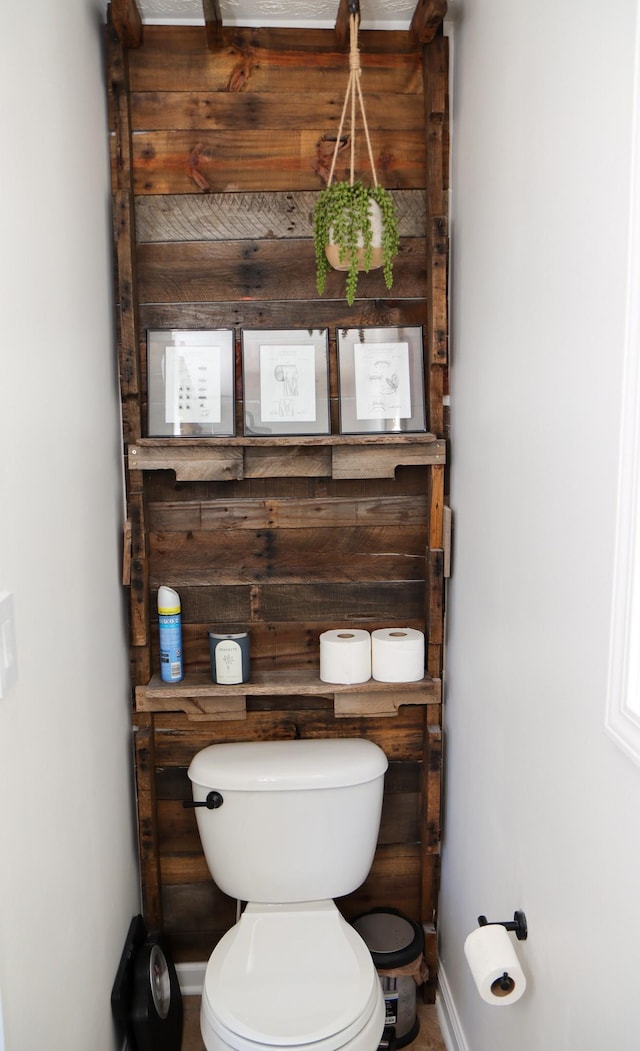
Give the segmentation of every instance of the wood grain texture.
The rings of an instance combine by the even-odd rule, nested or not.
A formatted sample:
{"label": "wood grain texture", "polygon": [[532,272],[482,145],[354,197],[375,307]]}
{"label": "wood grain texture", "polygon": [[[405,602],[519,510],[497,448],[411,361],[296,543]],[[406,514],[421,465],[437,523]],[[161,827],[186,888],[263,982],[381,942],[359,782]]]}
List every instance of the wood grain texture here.
{"label": "wood grain texture", "polygon": [[[138,243],[201,241],[313,238],[313,212],[320,193],[283,191],[279,193],[260,192],[224,194],[151,195],[136,197],[136,231]],[[426,197],[424,189],[391,191],[401,237],[427,237]]]}
{"label": "wood grain texture", "polygon": [[423,43],[430,43],[441,28],[447,12],[447,0],[418,0],[410,28],[411,37]]}
{"label": "wood grain texture", "polygon": [[[285,240],[254,240],[217,243],[201,242],[138,245],[137,260],[139,295],[141,303],[184,303],[247,300],[280,300],[286,287],[288,300],[308,300],[317,294],[313,242],[300,245],[295,253]],[[401,240],[399,253],[394,262],[393,296],[404,298],[420,298],[423,292],[426,276],[425,241],[419,238]],[[363,298],[384,294],[385,288],[381,270],[360,275],[358,291]],[[334,271],[328,275],[325,295],[329,298],[341,298],[344,294],[344,275]]]}
{"label": "wood grain texture", "polygon": [[[337,91],[336,86],[342,82],[345,90],[348,76],[348,56],[336,44],[335,34],[329,30],[222,29],[222,46],[213,53],[206,51],[203,30],[196,27],[176,27],[169,31],[162,27],[146,26],[143,47],[131,53],[131,86],[133,92],[151,91],[208,92],[220,91],[297,94]],[[368,31],[360,34],[363,91],[420,94],[423,90],[420,49],[411,44],[406,33]]]}
{"label": "wood grain texture", "polygon": [[[193,813],[181,809],[193,753],[215,741],[363,735],[381,745],[390,760],[378,849],[367,883],[339,904],[348,917],[372,907],[393,905],[422,923],[435,923],[439,869],[439,768],[443,598],[444,417],[442,403],[447,369],[448,167],[447,45],[440,32],[426,45],[404,33],[360,33],[363,87],[380,181],[392,191],[399,217],[401,245],[390,293],[377,273],[362,278],[353,308],[344,302],[344,276],[331,274],[324,297],[316,296],[312,210],[327,177],[347,75],[348,57],[339,31],[230,30],[220,26],[214,2],[207,7],[208,29],[146,26],[141,47],[126,51],[110,36],[108,84],[113,185],[124,434],[128,443],[127,492],[131,537],[132,676],[145,706],[172,710],[135,712],[145,917],[164,926],[178,959],[204,959],[235,919],[235,904],[215,888],[204,862]],[[235,329],[237,434],[242,430],[242,329],[303,329],[328,328],[332,436],[295,445],[233,439],[197,445],[145,438],[147,391],[146,329]],[[433,434],[398,444],[391,435],[344,442],[338,434],[337,328],[422,326],[426,353],[425,392]],[[338,690],[317,680],[320,632],[345,624],[373,629],[395,623],[426,630],[429,677],[412,695],[426,704],[393,703],[397,691],[375,686]],[[234,625],[250,628],[254,692],[211,695],[208,629]],[[162,582],[177,587],[182,599],[186,681],[174,697],[152,679],[159,667],[156,592]],[[442,0],[422,0],[415,11],[419,38],[429,33]],[[435,982],[435,926],[429,939],[430,983]],[[346,172],[347,136],[340,146],[340,172]]]}
{"label": "wood grain texture", "polygon": [[110,0],[109,11],[111,21],[120,41],[125,48],[137,48],[142,44],[143,36],[142,20],[135,0]]}
{"label": "wood grain texture", "polygon": [[139,840],[143,906],[148,925],[158,928],[162,928],[161,884],[158,841],[158,819],[155,794],[155,740],[153,715],[142,716],[138,719],[133,736],[136,764],[136,779]]}
{"label": "wood grain texture", "polygon": [[[338,133],[344,90],[314,91],[312,106],[308,87],[305,92],[237,93],[225,91],[155,91],[133,92],[130,99],[132,127],[136,131],[191,130],[236,132],[238,128],[281,132],[283,127],[303,131],[315,128],[316,135]],[[375,90],[366,93],[367,123],[370,129],[380,130],[392,126],[405,131],[422,131],[424,97],[420,94],[392,93]]]}
{"label": "wood grain texture", "polygon": [[[137,132],[132,141],[133,163],[133,189],[136,194],[165,194],[205,192],[321,190],[326,180],[322,177],[334,147],[334,142],[325,143],[321,129],[299,130],[293,128],[276,135],[264,130],[244,130],[239,144],[237,132],[219,130]],[[401,129],[371,130],[370,139],[379,182],[389,189],[423,188],[426,152],[423,132]],[[335,173],[336,179],[343,180],[349,178],[349,150],[340,151]]]}

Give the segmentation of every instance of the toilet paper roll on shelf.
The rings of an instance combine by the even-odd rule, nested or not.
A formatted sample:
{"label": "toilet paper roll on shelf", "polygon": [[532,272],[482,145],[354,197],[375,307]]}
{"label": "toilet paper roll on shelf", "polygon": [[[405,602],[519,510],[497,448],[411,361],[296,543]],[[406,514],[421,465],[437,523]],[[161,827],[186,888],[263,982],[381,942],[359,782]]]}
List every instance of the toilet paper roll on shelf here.
{"label": "toilet paper roll on shelf", "polygon": [[464,950],[471,973],[481,998],[487,1003],[496,1006],[507,1006],[518,1001],[526,989],[526,979],[518,958],[507,931],[503,925],[491,923],[477,928],[468,935],[464,944]]}
{"label": "toilet paper roll on shelf", "polygon": [[401,627],[394,627],[375,630],[371,635],[372,657],[372,676],[377,681],[393,683],[418,681],[424,677],[425,646],[423,633],[413,628]]}
{"label": "toilet paper roll on shelf", "polygon": [[366,682],[371,678],[371,637],[369,632],[363,629],[342,628],[324,632],[320,636],[320,679],[324,682],[335,684],[354,684]]}

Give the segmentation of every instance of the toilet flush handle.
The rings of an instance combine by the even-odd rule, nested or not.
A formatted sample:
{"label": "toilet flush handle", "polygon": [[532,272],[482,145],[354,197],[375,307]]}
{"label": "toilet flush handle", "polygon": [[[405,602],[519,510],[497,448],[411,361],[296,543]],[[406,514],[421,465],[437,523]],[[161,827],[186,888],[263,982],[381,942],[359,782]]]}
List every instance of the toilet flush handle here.
{"label": "toilet flush handle", "polygon": [[223,796],[218,792],[214,790],[208,793],[204,801],[183,800],[183,808],[188,808],[205,807],[210,810],[219,808],[224,804]]}

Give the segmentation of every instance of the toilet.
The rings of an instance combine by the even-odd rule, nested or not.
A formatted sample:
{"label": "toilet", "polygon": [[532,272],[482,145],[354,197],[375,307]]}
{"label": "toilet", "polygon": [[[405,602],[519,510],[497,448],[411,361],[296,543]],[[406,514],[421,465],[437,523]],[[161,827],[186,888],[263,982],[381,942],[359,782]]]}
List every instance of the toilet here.
{"label": "toilet", "polygon": [[247,904],[235,926],[224,935],[212,953],[206,969],[201,1008],[201,1031],[206,1051],[376,1051],[385,1025],[385,1007],[381,984],[369,950],[361,936],[342,917],[333,899],[356,889],[366,879],[374,857],[381,813],[384,775],[388,764],[383,750],[365,739],[311,739],[210,745],[195,755],[188,770],[203,851],[214,881],[223,892]]}

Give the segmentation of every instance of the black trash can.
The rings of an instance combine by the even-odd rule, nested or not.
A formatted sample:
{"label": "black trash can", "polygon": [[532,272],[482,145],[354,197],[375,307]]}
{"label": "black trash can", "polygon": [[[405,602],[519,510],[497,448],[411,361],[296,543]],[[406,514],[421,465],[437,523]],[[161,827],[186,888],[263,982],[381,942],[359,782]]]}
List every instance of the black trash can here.
{"label": "black trash can", "polygon": [[380,978],[385,1002],[385,1027],[393,1027],[395,1031],[395,1047],[401,1048],[414,1041],[419,1031],[419,1021],[416,1011],[416,987],[425,980],[424,945],[424,935],[421,926],[394,910],[378,909],[362,915],[353,921],[353,925],[371,952],[372,959]]}

